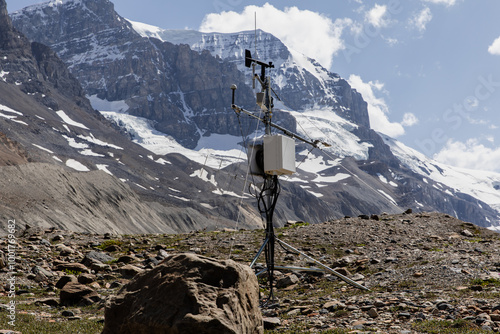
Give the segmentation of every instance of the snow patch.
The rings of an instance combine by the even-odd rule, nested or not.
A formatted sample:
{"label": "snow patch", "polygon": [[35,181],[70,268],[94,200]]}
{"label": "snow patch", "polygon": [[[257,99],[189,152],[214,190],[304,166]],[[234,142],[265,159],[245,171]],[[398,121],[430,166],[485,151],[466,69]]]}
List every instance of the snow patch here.
{"label": "snow patch", "polygon": [[97,110],[107,111],[111,111],[115,112],[124,113],[129,109],[129,107],[124,100],[114,101],[110,101],[99,99],[96,93],[95,95],[87,96],[87,97],[91,103],[92,107]]}
{"label": "snow patch", "polygon": [[88,129],[85,125],[84,125],[71,119],[63,110],[58,110],[60,111],[56,111],[56,113],[63,121],[65,123],[69,125],[89,130]]}
{"label": "snow patch", "polygon": [[190,177],[197,177],[201,179],[206,182],[212,183],[213,185],[217,187],[217,184],[215,180],[215,176],[213,175],[212,174],[210,178],[208,178],[208,173],[204,168],[197,170],[190,175]]}
{"label": "snow patch", "polygon": [[105,164],[96,164],[97,169],[105,172],[110,175],[113,175],[108,169],[109,166]]}
{"label": "snow patch", "polygon": [[66,162],[66,166],[67,166],[81,172],[87,172],[91,170],[86,167],[86,166],[79,162],[73,159],[68,159]]}
{"label": "snow patch", "polygon": [[48,149],[36,144],[31,144],[34,146],[49,153],[54,154],[54,152]]}

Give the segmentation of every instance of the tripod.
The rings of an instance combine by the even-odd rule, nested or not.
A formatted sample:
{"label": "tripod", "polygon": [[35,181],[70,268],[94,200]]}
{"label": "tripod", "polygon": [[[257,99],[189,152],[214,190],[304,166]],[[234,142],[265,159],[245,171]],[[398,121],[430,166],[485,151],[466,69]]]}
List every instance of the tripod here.
{"label": "tripod", "polygon": [[[264,212],[266,217],[265,240],[249,266],[252,268],[264,250],[265,254],[266,268],[257,273],[258,276],[266,272],[268,273],[269,295],[269,300],[273,300],[274,269],[298,271],[327,272],[336,276],[346,282],[358,288],[365,290],[369,289],[341,274],[329,267],[306,254],[280,239],[276,237],[272,220],[277,199],[279,195],[279,187],[278,179],[277,175],[266,177],[259,201],[267,204],[262,212]],[[300,255],[319,266],[321,268],[308,267],[302,267],[280,266],[275,265],[274,258],[275,244],[277,243],[285,249]]]}

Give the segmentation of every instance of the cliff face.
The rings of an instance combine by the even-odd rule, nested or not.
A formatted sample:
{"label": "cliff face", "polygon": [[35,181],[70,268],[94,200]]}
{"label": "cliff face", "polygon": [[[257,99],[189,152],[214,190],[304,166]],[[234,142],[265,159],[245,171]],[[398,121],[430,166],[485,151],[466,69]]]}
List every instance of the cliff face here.
{"label": "cliff face", "polygon": [[274,36],[261,30],[232,33],[203,33],[194,31],[178,30],[155,30],[154,33],[138,29],[143,36],[154,36],[176,44],[188,43],[193,50],[200,52],[208,51],[214,56],[235,63],[242,73],[249,73],[250,69],[244,67],[245,49],[251,50],[253,58],[259,59],[265,62],[272,61],[275,67],[269,70],[272,81],[273,87],[288,108],[295,110],[303,110],[315,107],[327,107],[332,109],[340,116],[360,126],[369,128],[369,118],[366,103],[358,92],[352,89],[348,83],[338,75],[327,70],[316,61],[290,49]]}
{"label": "cliff face", "polygon": [[[239,103],[253,107],[252,93],[245,84],[243,76],[234,64],[212,57],[209,52],[201,53],[193,51],[186,45],[177,45],[143,38],[134,31],[129,22],[117,15],[111,2],[106,0],[81,0],[46,6],[37,5],[29,10],[20,11],[12,15],[16,25],[32,40],[51,46],[79,80],[88,95],[105,101],[125,101],[129,107],[127,112],[133,115],[147,118],[154,121],[156,129],[174,137],[178,142],[189,148],[194,148],[202,134],[217,133],[240,135],[239,125],[231,109],[231,84],[236,84],[241,88],[238,92]],[[283,117],[288,125],[294,128],[294,120],[290,117]]]}

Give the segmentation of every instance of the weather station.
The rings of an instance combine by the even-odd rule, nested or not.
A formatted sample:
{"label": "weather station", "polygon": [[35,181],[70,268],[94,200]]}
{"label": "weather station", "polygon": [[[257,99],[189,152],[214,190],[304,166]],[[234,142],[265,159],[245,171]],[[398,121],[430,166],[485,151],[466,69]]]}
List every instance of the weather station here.
{"label": "weather station", "polygon": [[[315,148],[327,147],[331,145],[317,140],[311,141],[272,122],[274,102],[273,93],[277,96],[271,86],[270,76],[266,75],[266,70],[275,67],[271,61],[267,63],[253,58],[249,50],[245,50],[245,66],[252,69],[252,80],[254,90],[256,80],[261,84],[261,91],[256,93],[256,102],[262,112],[258,114],[246,110],[235,104],[235,93],[237,89],[236,85],[232,85],[232,103],[231,108],[239,115],[243,113],[264,123],[265,127],[265,134],[262,139],[249,145],[247,153],[249,172],[253,175],[263,178],[263,182],[257,197],[259,210],[265,220],[265,238],[262,245],[249,266],[254,267],[259,257],[264,251],[266,264],[264,269],[257,273],[257,277],[267,271],[269,288],[269,301],[273,299],[274,270],[313,271],[327,272],[358,288],[365,290],[369,289],[341,274],[280,239],[275,234],[273,220],[274,211],[280,191],[279,176],[284,175],[291,175],[296,172],[295,159],[295,139],[308,144]],[[302,267],[280,266],[275,264],[275,247],[277,243],[286,250],[302,256],[319,267]],[[273,134],[271,129],[277,129],[284,134]],[[260,66],[260,75],[256,73],[256,66]]]}

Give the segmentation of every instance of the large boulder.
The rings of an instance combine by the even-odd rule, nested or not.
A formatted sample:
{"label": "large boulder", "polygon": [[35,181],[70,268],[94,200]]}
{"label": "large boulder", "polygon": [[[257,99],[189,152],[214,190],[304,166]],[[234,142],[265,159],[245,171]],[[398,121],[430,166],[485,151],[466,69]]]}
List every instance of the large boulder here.
{"label": "large boulder", "polygon": [[169,256],[156,267],[137,276],[120,290],[117,296],[107,301],[105,312],[105,324],[102,334],[127,333],[141,334],[192,333],[224,334],[263,333],[262,315],[259,309],[258,284],[256,277],[249,267],[230,260],[221,261],[193,254],[178,254]]}

